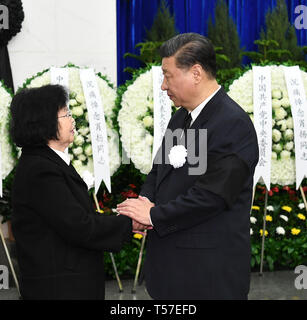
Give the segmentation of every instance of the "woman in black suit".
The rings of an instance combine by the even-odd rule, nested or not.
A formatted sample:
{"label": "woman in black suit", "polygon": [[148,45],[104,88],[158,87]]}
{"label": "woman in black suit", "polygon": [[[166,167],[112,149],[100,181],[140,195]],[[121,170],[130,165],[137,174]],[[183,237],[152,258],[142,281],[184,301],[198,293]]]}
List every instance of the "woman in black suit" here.
{"label": "woman in black suit", "polygon": [[70,159],[64,151],[74,139],[75,123],[67,106],[68,96],[66,90],[60,85],[48,85],[39,88],[25,89],[14,96],[11,106],[11,136],[16,145],[22,148],[22,154],[18,163],[12,191],[12,223],[13,233],[16,240],[17,256],[21,275],[20,282],[22,299],[104,299],[104,276],[103,251],[119,251],[125,241],[131,240],[132,223],[130,219],[124,216],[107,216],[96,214],[91,200],[89,196],[87,186],[70,163]]}

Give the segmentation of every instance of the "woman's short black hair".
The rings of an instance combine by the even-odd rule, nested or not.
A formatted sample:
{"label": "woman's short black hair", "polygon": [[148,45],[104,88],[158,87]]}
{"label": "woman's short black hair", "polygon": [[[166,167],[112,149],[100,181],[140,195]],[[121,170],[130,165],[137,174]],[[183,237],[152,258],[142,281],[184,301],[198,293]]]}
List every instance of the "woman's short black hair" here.
{"label": "woman's short black hair", "polygon": [[60,85],[46,85],[38,88],[26,88],[21,90],[13,97],[10,108],[11,113],[10,132],[13,141],[18,147],[33,146],[40,146],[47,145],[48,141],[54,139],[58,139],[58,111],[66,106],[68,101],[68,94],[65,88]]}
{"label": "woman's short black hair", "polygon": [[162,58],[174,56],[176,63],[177,67],[183,69],[192,67],[195,64],[200,64],[202,67],[208,74],[211,78],[215,78],[217,69],[216,60],[216,56],[214,48],[210,40],[202,35],[195,33],[183,33],[176,36],[168,40],[161,46],[160,50],[160,54]]}

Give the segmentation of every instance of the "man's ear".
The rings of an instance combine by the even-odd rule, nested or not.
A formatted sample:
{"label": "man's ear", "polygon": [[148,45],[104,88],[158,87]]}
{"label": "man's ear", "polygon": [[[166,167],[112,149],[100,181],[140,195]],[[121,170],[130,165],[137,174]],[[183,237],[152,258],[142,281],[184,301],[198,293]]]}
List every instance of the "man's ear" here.
{"label": "man's ear", "polygon": [[191,67],[191,71],[194,79],[196,83],[199,83],[201,80],[203,76],[203,72],[204,72],[201,66],[202,65],[196,64]]}

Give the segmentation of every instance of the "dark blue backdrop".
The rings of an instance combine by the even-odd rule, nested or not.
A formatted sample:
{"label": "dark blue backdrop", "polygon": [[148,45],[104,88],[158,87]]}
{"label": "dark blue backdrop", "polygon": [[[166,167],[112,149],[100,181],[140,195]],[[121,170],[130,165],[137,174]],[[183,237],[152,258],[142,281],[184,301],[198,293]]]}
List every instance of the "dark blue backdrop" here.
{"label": "dark blue backdrop", "polygon": [[[128,52],[139,53],[134,48],[137,43],[144,41],[146,34],[146,28],[150,29],[161,0],[117,0],[117,67],[118,85],[123,84],[126,80],[131,78],[129,74],[123,71],[128,65],[132,67],[140,66],[136,60],[129,58],[123,59],[124,53]],[[230,14],[236,23],[241,41],[241,46],[248,50],[257,50],[253,42],[258,39],[261,28],[265,26],[265,14],[269,8],[273,8],[276,4],[276,0],[226,0],[230,10]],[[177,30],[181,33],[188,32],[196,32],[207,36],[208,18],[211,14],[213,18],[216,0],[168,0],[170,11],[175,14],[176,26]],[[288,14],[292,25],[297,15],[293,12],[296,6],[302,4],[307,5],[307,0],[286,0],[288,8]],[[298,45],[307,45],[307,31],[303,29],[297,31]]]}

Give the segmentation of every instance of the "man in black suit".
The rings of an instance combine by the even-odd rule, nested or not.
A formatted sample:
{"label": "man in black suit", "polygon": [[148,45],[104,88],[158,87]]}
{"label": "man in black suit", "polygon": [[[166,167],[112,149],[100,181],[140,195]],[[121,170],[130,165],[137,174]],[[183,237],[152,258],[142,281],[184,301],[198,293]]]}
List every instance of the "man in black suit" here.
{"label": "man in black suit", "polygon": [[[218,84],[216,80],[216,62],[214,48],[208,39],[198,34],[190,33],[178,35],[164,43],[161,50],[164,79],[161,90],[166,90],[170,98],[179,109],[170,120],[167,132],[153,166],[142,188],[138,199],[130,199],[117,206],[119,212],[132,218],[145,225],[152,225],[153,229],[148,231],[148,238],[145,271],[146,284],[149,294],[155,299],[247,299],[250,279],[250,212],[254,171],[258,160],[258,144],[254,127],[249,117],[238,104],[233,101]],[[173,147],[169,142],[175,140],[173,136],[178,136],[177,144],[182,144],[187,150],[187,160],[182,150],[177,152],[178,158],[174,157],[169,160],[168,156]],[[184,131],[181,135],[175,134],[169,138],[169,132],[177,133],[179,129]],[[158,163],[161,158],[163,163]]]}

